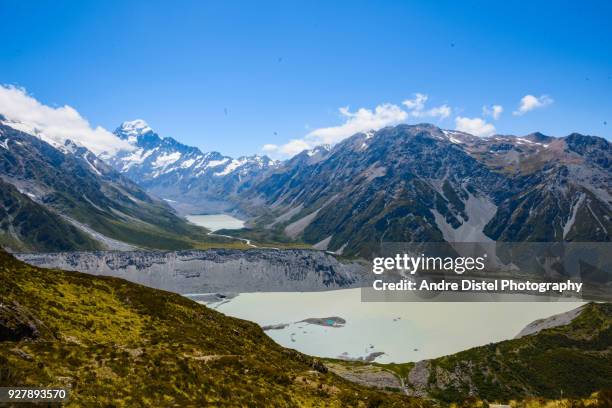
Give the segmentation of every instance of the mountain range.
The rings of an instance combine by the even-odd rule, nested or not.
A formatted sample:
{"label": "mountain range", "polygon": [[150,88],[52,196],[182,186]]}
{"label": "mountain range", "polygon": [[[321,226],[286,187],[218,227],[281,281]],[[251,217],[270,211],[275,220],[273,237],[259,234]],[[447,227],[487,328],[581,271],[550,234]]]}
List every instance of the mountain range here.
{"label": "mountain range", "polygon": [[483,138],[426,124],[390,126],[379,131],[356,134],[333,147],[322,146],[303,152],[284,162],[273,161],[266,157],[255,156],[232,159],[215,152],[204,153],[168,138],[161,138],[142,120],[123,123],[114,133],[138,147],[135,153],[108,159],[117,170],[131,177],[153,194],[170,197],[178,208],[198,208],[207,212],[234,211],[248,216],[250,230],[241,233],[260,240],[273,239],[301,240],[318,248],[346,254],[363,254],[382,241],[609,241],[612,224],[611,166],[612,160],[609,142],[602,138],[574,133],[565,137],[553,137],[535,133],[523,137],[500,135]]}
{"label": "mountain range", "polygon": [[524,137],[507,136],[477,137],[462,132],[443,130],[431,124],[392,126],[375,132],[357,134],[341,142],[328,151],[303,152],[271,171],[251,188],[243,192],[242,205],[258,216],[250,224],[261,229],[275,230],[295,239],[301,239],[319,248],[346,254],[362,254],[382,242],[430,241],[479,242],[495,240],[515,242],[530,241],[548,242],[563,241],[609,241],[612,224],[612,154],[609,142],[598,137],[573,134],[559,139],[535,133]]}
{"label": "mountain range", "polygon": [[[0,130],[1,179],[15,188],[3,189],[5,213],[10,207],[12,216],[3,217],[3,240],[24,249],[87,249],[105,247],[122,249],[125,242],[131,246],[173,248],[196,245],[197,240],[208,242],[213,238],[197,231],[177,214],[231,212],[249,220],[245,230],[225,232],[261,242],[302,242],[337,254],[366,256],[383,242],[428,241],[470,242],[497,241],[520,242],[592,241],[610,242],[612,223],[611,143],[600,137],[577,134],[557,138],[536,133],[521,137],[506,135],[479,137],[427,124],[401,125],[353,135],[334,146],[319,146],[281,162],[257,155],[234,158],[188,146],[170,137],[161,137],[143,120],[123,122],[114,133],[134,149],[96,155],[72,141],[51,145],[41,137],[16,130],[20,127],[3,120]],[[40,213],[51,210],[54,228],[45,227],[36,238],[19,236],[33,225],[23,213]],[[160,228],[165,231],[159,242],[153,240]],[[44,245],[28,244],[28,239],[49,242]],[[62,231],[56,242],[48,237],[57,235]]]}
{"label": "mountain range", "polygon": [[105,155],[105,160],[118,171],[134,181],[158,197],[162,197],[184,213],[211,212],[219,212],[235,210],[235,205],[227,197],[236,193],[239,187],[248,187],[255,177],[269,169],[277,167],[280,163],[265,156],[256,155],[232,158],[215,151],[203,153],[200,149],[182,144],[170,137],[160,137],[144,120],[135,120],[122,123],[113,133],[135,147],[131,152],[121,151],[114,156]]}
{"label": "mountain range", "polygon": [[0,245],[15,250],[37,250],[41,251],[111,249],[124,250],[137,247],[173,249],[203,247],[214,238],[207,235],[207,231],[188,223],[164,202],[151,196],[136,184],[116,171],[93,153],[69,140],[60,145],[31,134],[16,129],[14,124],[0,117],[0,216]]}

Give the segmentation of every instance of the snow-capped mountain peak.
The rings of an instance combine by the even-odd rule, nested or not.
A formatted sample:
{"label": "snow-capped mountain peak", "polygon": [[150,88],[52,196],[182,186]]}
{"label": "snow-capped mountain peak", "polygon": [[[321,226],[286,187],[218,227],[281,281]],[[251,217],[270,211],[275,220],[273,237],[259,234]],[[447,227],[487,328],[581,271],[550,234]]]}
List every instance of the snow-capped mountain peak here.
{"label": "snow-capped mountain peak", "polygon": [[[267,169],[276,167],[279,163],[265,156],[243,156],[235,159],[216,152],[202,152],[199,148],[182,144],[171,137],[161,137],[142,119],[124,122],[115,130],[115,134],[122,139],[126,140],[134,147],[133,151],[120,153],[113,156],[104,156],[103,159],[117,170],[161,197],[169,198],[176,202],[184,201],[185,197],[199,197],[210,192],[211,196],[226,195],[235,192],[239,186],[251,180]],[[196,202],[198,206],[205,203]]]}
{"label": "snow-capped mountain peak", "polygon": [[123,139],[127,139],[130,143],[134,143],[137,137],[148,133],[152,133],[153,129],[147,124],[147,122],[141,119],[135,119],[137,120],[127,121],[123,122],[115,131],[116,135]]}

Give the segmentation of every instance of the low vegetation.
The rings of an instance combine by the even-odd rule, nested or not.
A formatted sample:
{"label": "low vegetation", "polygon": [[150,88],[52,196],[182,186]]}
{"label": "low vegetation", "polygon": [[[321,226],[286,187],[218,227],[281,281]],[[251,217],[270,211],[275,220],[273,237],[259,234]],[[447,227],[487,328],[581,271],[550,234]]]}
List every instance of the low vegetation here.
{"label": "low vegetation", "polygon": [[431,403],[397,393],[380,391],[349,382],[328,371],[321,361],[275,344],[256,324],[225,316],[176,294],[155,290],[114,278],[93,276],[80,273],[40,269],[23,264],[4,252],[0,252],[0,386],[63,386],[72,389],[69,406],[113,406],[117,407],[160,406],[281,406],[430,407]]}
{"label": "low vegetation", "polygon": [[[366,382],[382,369],[395,374],[407,393],[435,400],[443,406],[466,407],[488,407],[488,403],[507,404],[514,408],[551,408],[612,407],[612,303],[591,303],[569,324],[546,329],[536,334],[471,349],[451,355],[417,363],[383,364],[330,360],[328,364],[332,370],[347,378],[358,376]],[[369,368],[370,376],[364,375],[365,368]],[[373,380],[369,385],[378,386]]]}
{"label": "low vegetation", "polygon": [[384,364],[316,359],[277,345],[256,324],[225,316],[176,294],[152,289],[117,279],[56,270],[45,270],[26,265],[0,250],[0,386],[60,386],[71,388],[70,406],[216,406],[441,407],[492,407],[501,402],[515,408],[600,408],[612,406],[612,352],[612,304],[589,304],[581,314],[568,325],[544,330],[538,334],[472,349],[452,355],[428,361],[424,384],[411,383],[411,372],[422,363]]}

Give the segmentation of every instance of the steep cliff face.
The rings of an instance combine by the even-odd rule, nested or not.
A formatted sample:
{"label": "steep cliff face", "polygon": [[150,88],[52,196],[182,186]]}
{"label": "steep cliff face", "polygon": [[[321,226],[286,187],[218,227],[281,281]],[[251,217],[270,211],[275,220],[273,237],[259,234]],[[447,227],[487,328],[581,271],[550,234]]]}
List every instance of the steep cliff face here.
{"label": "steep cliff face", "polygon": [[365,267],[358,263],[342,263],[332,256],[323,252],[306,250],[232,250],[183,251],[175,252],[73,252],[38,254],[17,254],[18,258],[35,266],[85,272],[85,273],[118,277],[151,287],[181,293],[246,292],[269,291],[312,291],[354,287],[359,285],[362,274],[366,273]]}

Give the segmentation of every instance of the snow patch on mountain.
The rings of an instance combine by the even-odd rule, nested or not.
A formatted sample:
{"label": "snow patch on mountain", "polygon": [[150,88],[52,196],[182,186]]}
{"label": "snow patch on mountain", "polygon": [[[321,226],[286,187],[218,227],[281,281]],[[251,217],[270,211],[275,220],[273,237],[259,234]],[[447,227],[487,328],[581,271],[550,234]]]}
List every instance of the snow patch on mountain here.
{"label": "snow patch on mountain", "polygon": [[442,130],[443,134],[448,138],[450,142],[456,144],[460,144],[465,143],[457,137],[461,136],[461,132],[454,131],[450,130]]}
{"label": "snow patch on mountain", "polygon": [[220,160],[212,160],[207,163],[204,167],[205,168],[212,168],[220,166],[226,163],[231,159],[228,158],[224,158]]}
{"label": "snow patch on mountain", "polygon": [[214,173],[215,176],[223,176],[227,175],[231,173],[246,163],[247,159],[245,158],[241,158],[239,159],[233,159],[231,163],[227,165],[223,171]]}
{"label": "snow patch on mountain", "polygon": [[151,127],[142,119],[137,119],[132,121],[126,121],[122,123],[118,130],[130,143],[135,143],[137,136],[145,134],[153,131]]}
{"label": "snow patch on mountain", "polygon": [[154,150],[146,151],[143,149],[139,149],[124,157],[123,162],[123,166],[120,170],[121,172],[125,172],[129,170],[133,166],[141,164],[150,156],[154,153]]}
{"label": "snow patch on mountain", "polygon": [[189,160],[186,160],[179,166],[184,169],[191,167],[194,164],[196,160],[194,159],[187,159]]}
{"label": "snow patch on mountain", "polygon": [[158,168],[162,167],[164,168],[171,164],[175,163],[177,161],[181,158],[181,153],[179,152],[171,152],[173,153],[163,154],[157,157],[155,161],[152,163],[153,167]]}
{"label": "snow patch on mountain", "polygon": [[59,148],[63,146],[63,144],[54,139],[47,136],[41,132],[41,130],[30,124],[25,123],[17,121],[5,120],[0,122],[2,124],[31,135],[35,136],[41,140],[53,146],[54,147]]}

